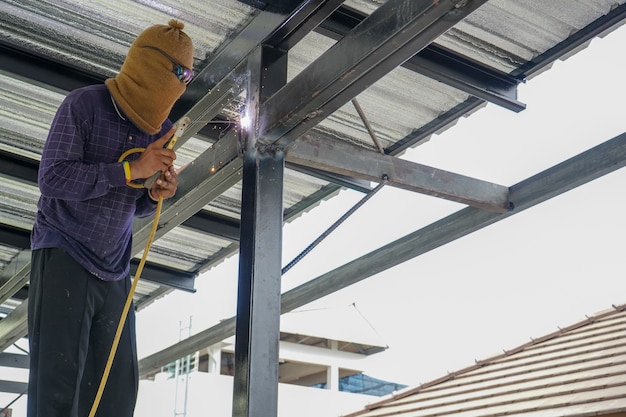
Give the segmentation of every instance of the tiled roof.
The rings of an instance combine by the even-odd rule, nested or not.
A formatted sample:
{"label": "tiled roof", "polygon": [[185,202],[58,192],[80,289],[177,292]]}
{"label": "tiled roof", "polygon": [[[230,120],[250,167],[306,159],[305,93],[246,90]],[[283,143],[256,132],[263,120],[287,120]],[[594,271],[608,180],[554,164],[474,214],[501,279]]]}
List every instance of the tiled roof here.
{"label": "tiled roof", "polygon": [[626,303],[588,317],[583,321],[564,328],[499,355],[477,362],[471,366],[425,384],[398,392],[381,401],[367,405],[365,409],[352,413],[349,417],[375,417],[391,416],[398,417],[431,417],[438,416],[473,417],[520,416],[547,417],[578,417],[626,413]]}

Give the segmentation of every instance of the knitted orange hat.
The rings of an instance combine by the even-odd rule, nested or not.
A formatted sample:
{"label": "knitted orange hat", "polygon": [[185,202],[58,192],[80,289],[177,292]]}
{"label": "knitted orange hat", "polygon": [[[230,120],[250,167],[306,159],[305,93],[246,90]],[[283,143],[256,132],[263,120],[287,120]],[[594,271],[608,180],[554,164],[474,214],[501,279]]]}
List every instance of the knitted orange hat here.
{"label": "knitted orange hat", "polygon": [[166,25],[154,25],[144,30],[131,45],[126,58],[118,75],[114,78],[107,79],[105,83],[114,99],[124,112],[138,128],[150,134],[158,133],[176,101],[185,91],[185,84],[172,72],[174,64],[172,60],[188,69],[193,69],[193,45],[189,36],[182,31],[184,24],[173,19]]}

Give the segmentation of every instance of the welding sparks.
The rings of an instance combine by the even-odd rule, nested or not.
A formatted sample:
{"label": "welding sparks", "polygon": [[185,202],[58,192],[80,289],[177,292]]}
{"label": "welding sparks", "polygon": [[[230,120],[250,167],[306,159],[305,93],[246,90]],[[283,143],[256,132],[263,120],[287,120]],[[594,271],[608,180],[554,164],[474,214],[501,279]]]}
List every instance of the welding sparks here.
{"label": "welding sparks", "polygon": [[245,114],[243,115],[242,115],[239,122],[242,129],[248,130],[250,125],[250,118]]}

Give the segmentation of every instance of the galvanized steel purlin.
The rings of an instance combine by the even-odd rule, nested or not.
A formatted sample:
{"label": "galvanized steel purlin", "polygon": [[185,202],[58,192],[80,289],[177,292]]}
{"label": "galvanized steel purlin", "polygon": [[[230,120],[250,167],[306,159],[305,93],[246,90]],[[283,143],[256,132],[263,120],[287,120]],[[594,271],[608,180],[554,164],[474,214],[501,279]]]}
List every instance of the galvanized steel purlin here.
{"label": "galvanized steel purlin", "polygon": [[443,1],[435,2],[407,0],[389,0],[375,11],[359,25],[291,81],[279,92],[264,103],[261,111],[265,124],[262,129],[261,141],[268,143],[275,143],[285,148],[296,139],[390,71],[397,67],[486,1],[475,1],[458,8],[463,2]]}
{"label": "galvanized steel purlin", "polygon": [[342,142],[317,137],[298,140],[297,144],[288,149],[287,160],[300,165],[314,167],[345,176],[359,178],[379,183],[384,175],[389,185],[410,191],[417,192],[501,213],[509,210],[508,187],[443,170],[415,163]]}
{"label": "galvanized steel purlin", "polygon": [[[405,62],[401,66],[466,92],[482,99],[502,106],[516,112],[523,110],[526,106],[517,100],[517,85],[524,81],[522,77],[514,77],[504,72],[474,60],[465,55],[437,45],[437,40],[431,44],[427,46]],[[353,11],[341,10],[341,12],[333,14],[329,19],[321,24],[319,32],[336,40],[343,38],[344,36],[367,16]]]}
{"label": "galvanized steel purlin", "polygon": [[[566,161],[515,185],[518,196],[533,194],[533,198],[525,198],[516,210],[505,213],[494,213],[472,207],[465,208],[379,248],[282,294],[281,309],[282,314],[296,309],[372,276],[380,272],[481,229],[565,192],[571,190],[571,184],[578,185],[617,169],[626,162],[626,132],[598,146],[582,153],[579,157]],[[139,363],[141,375],[146,375],[159,368],[161,364],[166,363],[203,348],[233,335],[235,316],[199,333],[185,343],[179,343],[143,359]],[[367,415],[362,411],[350,415]],[[581,172],[580,167],[587,167],[586,172]],[[449,379],[448,375],[437,382]],[[616,166],[616,160],[622,161]],[[547,178],[552,181],[547,184]]]}

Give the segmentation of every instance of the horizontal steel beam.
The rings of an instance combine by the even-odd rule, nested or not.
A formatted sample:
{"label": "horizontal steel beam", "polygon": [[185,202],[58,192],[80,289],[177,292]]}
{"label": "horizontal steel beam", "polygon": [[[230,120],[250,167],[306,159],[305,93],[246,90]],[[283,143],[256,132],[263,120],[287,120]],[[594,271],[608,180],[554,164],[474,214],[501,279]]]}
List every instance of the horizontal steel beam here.
{"label": "horizontal steel beam", "polygon": [[240,222],[231,218],[202,210],[183,222],[181,225],[203,233],[209,234],[215,236],[235,242],[238,242],[240,237]]}
{"label": "horizontal steel beam", "polygon": [[26,249],[30,248],[30,231],[5,224],[0,224],[0,243],[20,249]]}
{"label": "horizontal steel beam", "polygon": [[0,380],[0,392],[4,393],[15,394],[25,394],[27,390],[28,384],[22,382],[12,381]]}
{"label": "horizontal steel beam", "polygon": [[91,73],[83,70],[72,67],[66,63],[58,62],[52,60],[48,57],[38,55],[30,51],[20,50],[6,43],[0,41],[0,70],[6,71],[51,87],[65,91],[70,91],[83,86],[102,83],[106,77],[100,74]]}
{"label": "horizontal steel beam", "polygon": [[287,151],[287,160],[293,163],[351,177],[359,178],[380,183],[384,177],[388,185],[461,203],[496,212],[506,212],[509,208],[507,187],[412,162],[347,143],[318,137],[297,140]]}
{"label": "horizontal steel beam", "polygon": [[25,369],[29,369],[29,356],[26,354],[19,354],[2,352],[0,355],[0,367],[5,367]]}
{"label": "horizontal steel beam", "polygon": [[[146,262],[143,268],[141,278],[145,280],[164,285],[168,287],[186,291],[189,292],[195,292],[195,279],[198,274],[178,270],[152,263]],[[140,260],[133,258],[130,264],[132,277],[136,274]]]}
{"label": "horizontal steel beam", "polygon": [[486,0],[467,1],[388,0],[361,23],[295,77],[284,87],[266,101],[261,107],[262,123],[259,129],[261,133],[261,143],[286,148],[299,137],[395,68],[417,53],[485,2]]}
{"label": "horizontal steel beam", "polygon": [[376,274],[495,223],[609,173],[626,166],[626,132],[612,139],[517,184],[510,188],[510,199],[515,203],[515,208],[505,213],[494,213],[472,207],[467,207],[346,264],[330,272],[312,280],[288,292],[283,295],[283,312],[290,311]]}
{"label": "horizontal steel beam", "polygon": [[279,49],[283,51],[287,51],[304,38],[309,33],[315,29],[328,18],[343,4],[345,0],[309,0],[301,3],[288,19],[269,36],[262,42],[264,45]]}
{"label": "horizontal steel beam", "polygon": [[[282,294],[281,313],[288,312],[368,278],[374,275],[518,213],[623,167],[626,166],[626,132],[608,141],[521,182],[510,188],[511,200],[516,204],[514,209],[505,213],[495,213],[473,207],[467,207],[333,270]],[[161,366],[208,347],[234,335],[235,331],[235,316],[219,323],[165,349],[139,360],[140,377],[144,378],[159,371]]]}
{"label": "horizontal steel beam", "polygon": [[10,176],[36,184],[38,180],[37,175],[38,171],[39,161],[34,160],[22,157],[13,153],[0,149],[0,174]]}
{"label": "horizontal steel beam", "polygon": [[164,349],[139,360],[139,374],[140,378],[147,378],[159,372],[162,366],[194,353],[200,350],[218,343],[234,335],[235,329],[236,317],[232,317],[228,319],[222,320],[217,324],[204,331],[190,336],[184,340],[168,347]]}
{"label": "horizontal steel beam", "polygon": [[321,170],[314,167],[308,167],[291,163],[287,160],[286,167],[288,168],[328,182],[339,187],[343,187],[364,193],[370,192],[372,188],[368,181],[357,178],[348,177]]}
{"label": "horizontal steel beam", "polygon": [[[523,77],[515,77],[469,59],[464,56],[431,43],[400,66],[434,79],[486,101],[499,105],[510,110],[518,112],[525,109],[526,105],[517,100],[517,86],[524,81]],[[367,15],[355,10],[342,7],[333,13],[316,31],[335,40],[341,39],[351,30],[363,21]]]}
{"label": "horizontal steel beam", "polygon": [[481,99],[515,112],[519,112],[525,109],[527,105],[517,100],[517,87],[523,81],[470,60],[435,45],[431,45],[405,62],[402,66],[406,68]]}

